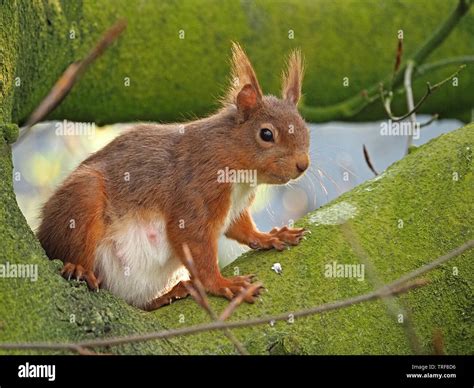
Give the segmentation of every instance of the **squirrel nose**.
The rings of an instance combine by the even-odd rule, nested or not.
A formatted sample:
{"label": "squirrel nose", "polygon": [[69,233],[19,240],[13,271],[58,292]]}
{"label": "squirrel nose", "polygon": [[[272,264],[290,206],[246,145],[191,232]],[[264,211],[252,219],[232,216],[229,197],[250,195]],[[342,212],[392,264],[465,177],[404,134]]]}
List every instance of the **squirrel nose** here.
{"label": "squirrel nose", "polygon": [[297,169],[300,173],[302,173],[308,168],[309,164],[309,160],[307,156],[305,155],[304,157],[297,161],[296,165]]}

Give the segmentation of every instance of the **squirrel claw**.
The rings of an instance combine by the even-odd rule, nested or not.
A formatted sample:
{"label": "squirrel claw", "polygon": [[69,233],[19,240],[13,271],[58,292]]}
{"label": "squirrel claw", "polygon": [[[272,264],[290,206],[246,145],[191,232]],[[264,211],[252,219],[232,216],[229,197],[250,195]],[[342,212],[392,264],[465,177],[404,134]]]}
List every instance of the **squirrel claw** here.
{"label": "squirrel claw", "polygon": [[230,278],[222,278],[221,283],[215,290],[211,290],[212,294],[225,297],[229,300],[231,300],[245,290],[252,290],[251,294],[245,296],[244,301],[248,303],[254,303],[257,297],[259,296],[263,289],[263,285],[260,283],[252,283],[247,280],[250,278],[255,278],[255,275],[247,275],[243,276],[237,276]]}
{"label": "squirrel claw", "polygon": [[248,245],[253,249],[269,249],[273,248],[279,251],[282,251],[289,248],[291,246],[295,246],[299,244],[303,239],[306,234],[311,233],[310,231],[303,228],[290,228],[286,226],[280,228],[274,228],[268,233],[261,233],[256,240],[251,241]]}
{"label": "squirrel claw", "polygon": [[260,248],[260,244],[258,242],[254,241],[253,241],[249,243],[249,247],[252,249],[258,249]]}
{"label": "squirrel claw", "polygon": [[302,240],[307,231],[303,228],[289,228],[285,226],[279,229],[275,227],[270,233],[273,237],[284,243],[288,246],[292,245],[294,246],[299,244]]}
{"label": "squirrel claw", "polygon": [[61,270],[61,275],[69,281],[73,278],[77,281],[85,280],[89,288],[89,289],[97,291],[99,290],[100,283],[97,279],[93,271],[87,270],[79,264],[75,264],[66,262]]}

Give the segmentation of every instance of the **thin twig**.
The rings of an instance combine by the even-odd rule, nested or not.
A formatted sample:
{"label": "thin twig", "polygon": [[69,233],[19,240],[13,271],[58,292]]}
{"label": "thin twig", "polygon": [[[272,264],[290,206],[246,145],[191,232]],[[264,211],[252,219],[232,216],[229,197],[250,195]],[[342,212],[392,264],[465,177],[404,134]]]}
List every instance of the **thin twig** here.
{"label": "thin twig", "polygon": [[439,114],[437,113],[433,115],[432,116],[429,120],[428,120],[425,122],[420,124],[420,128],[425,127],[431,124],[439,118]]}
{"label": "thin twig", "polygon": [[[384,90],[384,86],[382,82],[379,85],[379,95],[380,99],[382,102],[385,110],[387,114],[391,119],[393,116],[391,109],[391,103],[393,96],[393,91],[388,92]],[[385,95],[387,95],[386,99]]]}
{"label": "thin twig", "polygon": [[376,176],[378,176],[379,175],[377,171],[375,169],[372,163],[367,149],[364,143],[363,148],[363,152],[365,161],[369,168],[374,174]]}
{"label": "thin twig", "polygon": [[[211,307],[203,285],[199,278],[198,273],[195,267],[191,252],[187,244],[183,244],[184,263],[190,274],[193,287],[186,287],[192,296],[196,301],[207,313],[213,321],[218,321],[226,319],[220,319]],[[224,329],[223,333],[234,346],[241,355],[247,355],[249,354],[243,345],[234,335],[229,329]]]}
{"label": "thin twig", "polygon": [[218,321],[176,329],[119,337],[85,341],[77,343],[8,343],[0,344],[0,349],[32,349],[55,350],[73,350],[78,346],[90,348],[119,345],[195,334],[212,331],[246,327],[260,325],[278,321],[286,321],[291,313],[294,318],[301,318],[336,310],[364,302],[395,296],[425,285],[424,281],[411,281],[469,250],[474,248],[474,240],[470,240],[465,243],[431,262],[408,273],[390,283],[371,292],[353,297],[297,311],[265,316],[246,320],[226,322]]}
{"label": "thin twig", "polygon": [[403,39],[401,38],[399,38],[397,47],[396,58],[394,68],[393,76],[395,79],[396,74],[398,71],[399,70],[402,59],[403,53]]}
{"label": "thin twig", "polygon": [[389,97],[385,98],[386,93],[384,90],[383,83],[380,83],[379,88],[379,95],[383,103],[383,105],[387,114],[393,122],[398,122],[403,120],[407,118],[417,111],[423,104],[430,95],[440,87],[452,79],[460,73],[467,65],[461,65],[456,72],[455,72],[448,77],[432,86],[428,81],[427,84],[427,90],[423,96],[414,107],[405,114],[398,117],[393,115],[390,108],[391,100],[393,93],[389,91]]}
{"label": "thin twig", "polygon": [[19,144],[29,131],[31,127],[42,120],[58,106],[64,99],[92,62],[96,60],[117,38],[126,28],[126,20],[120,20],[108,30],[104,34],[96,45],[83,60],[71,63],[54,85],[48,94],[30,116],[26,123],[24,128],[15,143]]}
{"label": "thin twig", "polygon": [[424,75],[424,74],[435,70],[444,67],[452,65],[460,65],[470,63],[474,63],[474,56],[468,56],[463,56],[446,58],[441,60],[421,65],[417,66],[415,71],[415,75],[420,76]]}
{"label": "thin twig", "polygon": [[255,291],[262,287],[262,283],[256,282],[251,285],[251,286],[247,288],[242,290],[237,296],[233,298],[226,308],[219,317],[219,320],[223,321],[227,320],[240,305],[244,302],[246,298],[253,295]]}
{"label": "thin twig", "polygon": [[192,287],[186,287],[196,301],[211,317],[213,320],[215,315],[210,306],[208,300],[204,287],[201,282],[196,269],[194,263],[190,250],[187,244],[183,244],[184,264],[191,276],[191,280],[193,285]]}
{"label": "thin twig", "polygon": [[[350,245],[352,250],[365,268],[365,275],[373,288],[381,288],[384,284],[379,275],[377,270],[365,249],[361,245],[350,223],[345,223],[341,225],[341,230],[346,240]],[[410,312],[403,305],[402,301],[395,300],[395,298],[384,298],[382,300],[388,313],[393,319],[398,321],[400,313],[403,317],[403,323],[402,328],[411,347],[412,353],[417,354],[423,353],[421,343],[411,322]],[[427,282],[427,280],[422,279],[422,281]]]}
{"label": "thin twig", "polygon": [[100,353],[98,353],[90,350],[82,346],[77,346],[76,351],[79,355],[103,355]]}
{"label": "thin twig", "polygon": [[413,133],[415,129],[417,124],[412,85],[412,76],[415,64],[411,59],[407,64],[405,71],[404,80],[404,86],[406,95],[407,107],[408,111],[413,113],[409,114],[410,122],[410,131],[407,137],[407,142],[406,147],[405,154],[408,154],[410,146],[412,145]]}

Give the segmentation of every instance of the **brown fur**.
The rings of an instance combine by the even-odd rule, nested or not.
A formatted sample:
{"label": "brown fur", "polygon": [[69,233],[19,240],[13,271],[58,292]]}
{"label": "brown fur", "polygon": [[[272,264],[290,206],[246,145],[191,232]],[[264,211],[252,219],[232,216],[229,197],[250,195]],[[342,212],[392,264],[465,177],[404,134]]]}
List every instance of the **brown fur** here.
{"label": "brown fur", "polygon": [[[259,183],[282,184],[299,177],[308,166],[309,132],[296,107],[301,94],[302,66],[301,56],[297,51],[291,55],[283,86],[283,99],[263,95],[250,62],[240,46],[233,44],[233,70],[240,83],[231,86],[224,107],[213,116],[184,124],[185,132],[181,133],[179,125],[140,124],[128,131],[88,158],[69,176],[44,206],[38,236],[49,258],[62,260],[65,264],[65,274],[69,276],[77,272],[91,284],[97,285],[94,274],[83,276],[81,272],[93,270],[95,249],[105,234],[111,219],[125,219],[129,215],[139,212],[146,215],[161,214],[166,219],[168,239],[176,256],[183,257],[182,245],[186,243],[189,247],[200,279],[207,291],[230,298],[249,285],[248,277],[225,278],[220,274],[217,257],[217,242],[221,228],[231,205],[231,183],[217,183],[217,171],[221,169],[256,170]],[[287,244],[297,244],[302,238],[303,230],[285,228],[267,233],[257,231],[249,212],[245,211],[227,230],[227,236],[255,248],[282,248]],[[274,134],[274,143],[264,142],[259,136],[261,127],[268,127]],[[182,297],[185,293],[182,285],[176,287],[176,295],[169,293],[166,298]],[[76,225],[74,229],[69,228],[70,219],[75,219]],[[180,229],[180,220],[184,220],[185,228]],[[160,306],[162,299],[149,306]]]}

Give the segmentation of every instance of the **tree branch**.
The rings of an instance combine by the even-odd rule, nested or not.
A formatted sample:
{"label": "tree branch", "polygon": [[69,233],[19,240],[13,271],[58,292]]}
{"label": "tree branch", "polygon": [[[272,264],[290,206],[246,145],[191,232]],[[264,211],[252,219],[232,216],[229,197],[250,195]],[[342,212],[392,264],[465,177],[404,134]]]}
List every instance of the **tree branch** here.
{"label": "tree branch", "polygon": [[[360,93],[343,101],[329,106],[317,107],[308,106],[303,103],[300,106],[300,111],[306,120],[314,122],[323,122],[338,119],[346,119],[351,118],[376,101],[378,96],[380,83],[390,85],[392,90],[396,90],[402,85],[406,64],[401,66],[395,76],[391,74],[385,77],[382,81],[378,82],[367,89],[364,93]],[[449,16],[440,26],[420,47],[410,59],[415,63],[415,68],[423,62],[449,35],[454,28],[468,11],[471,5],[471,0],[459,0],[458,4]],[[426,72],[434,70],[441,65],[426,67],[422,70]]]}
{"label": "tree branch", "polygon": [[288,320],[290,314],[296,319],[349,307],[361,303],[399,295],[428,284],[426,279],[415,279],[469,250],[474,248],[474,240],[470,240],[459,247],[425,265],[418,268],[406,274],[394,281],[368,293],[294,312],[288,312],[240,321],[227,322],[219,321],[182,328],[121,337],[84,341],[77,343],[8,343],[0,344],[0,349],[30,349],[53,350],[67,350],[77,352],[78,347],[85,348],[93,348],[109,346],[114,346],[131,343],[162,339],[205,332],[238,328],[267,324],[271,322],[284,321]]}
{"label": "tree branch", "polygon": [[[413,132],[416,126],[417,121],[416,118],[416,111],[414,101],[413,91],[412,86],[412,77],[415,64],[411,59],[407,64],[405,71],[404,78],[404,85],[406,96],[407,106],[408,112],[409,110],[410,126],[411,130],[407,137],[407,142],[405,151],[405,155],[407,155],[412,144],[413,138]],[[421,103],[417,106],[420,107]]]}
{"label": "tree branch", "polygon": [[415,71],[415,75],[422,76],[432,71],[437,70],[444,67],[454,65],[460,65],[470,63],[474,63],[474,56],[460,56],[458,57],[452,57],[429,63],[417,66]]}
{"label": "tree branch", "polygon": [[72,88],[91,64],[99,57],[103,54],[106,49],[111,45],[126,28],[126,24],[125,20],[120,20],[104,33],[96,45],[83,60],[71,63],[53,86],[48,94],[30,116],[24,128],[21,132],[16,141],[15,145],[17,145],[22,141],[29,131],[34,125],[42,120],[60,104],[69,93]]}

